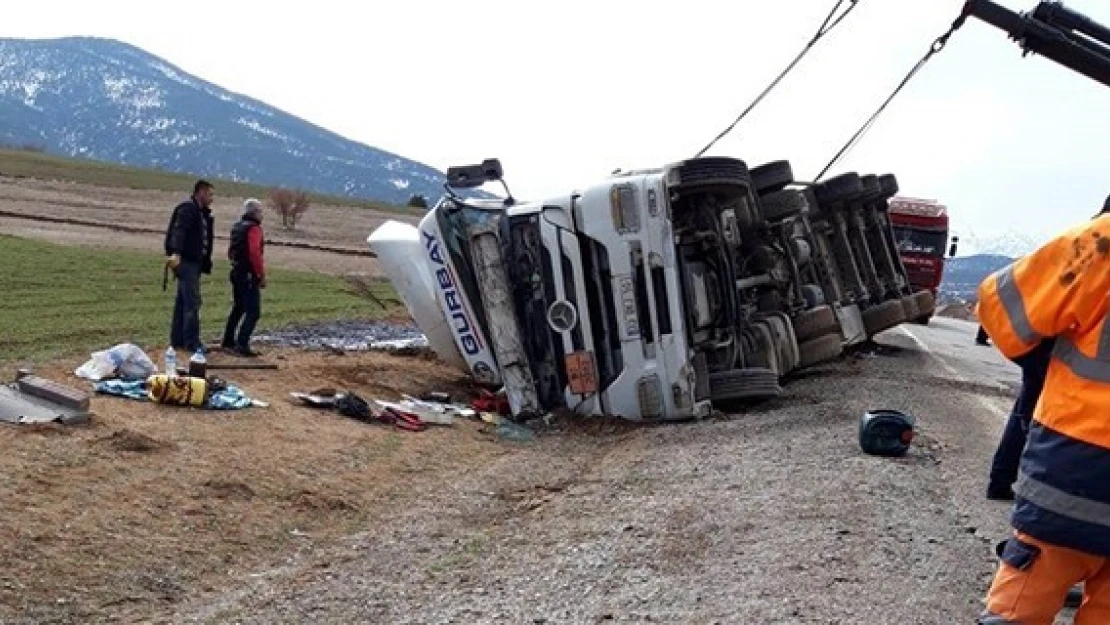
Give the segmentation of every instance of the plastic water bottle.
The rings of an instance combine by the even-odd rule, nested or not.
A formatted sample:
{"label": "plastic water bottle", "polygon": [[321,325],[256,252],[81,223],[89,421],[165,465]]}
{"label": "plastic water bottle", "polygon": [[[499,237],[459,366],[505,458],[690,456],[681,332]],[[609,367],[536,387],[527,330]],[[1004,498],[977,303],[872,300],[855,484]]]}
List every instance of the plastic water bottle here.
{"label": "plastic water bottle", "polygon": [[189,376],[195,378],[206,378],[206,368],[207,362],[202,350],[198,350],[191,356],[189,363]]}
{"label": "plastic water bottle", "polygon": [[177,356],[175,351],[172,346],[167,348],[164,358],[165,374],[170,377],[176,377],[177,373]]}

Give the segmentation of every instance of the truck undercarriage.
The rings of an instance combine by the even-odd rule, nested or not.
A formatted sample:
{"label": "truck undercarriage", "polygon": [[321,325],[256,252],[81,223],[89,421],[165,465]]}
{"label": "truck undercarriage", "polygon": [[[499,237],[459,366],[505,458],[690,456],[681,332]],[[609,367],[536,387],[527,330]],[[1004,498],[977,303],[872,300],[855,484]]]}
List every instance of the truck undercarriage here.
{"label": "truck undercarriage", "polygon": [[[818,185],[796,184],[788,162],[780,161],[749,170],[743,160],[704,156],[653,170],[622,173],[568,196],[532,203],[467,202],[449,193],[406,238],[442,241],[443,254],[399,271],[450,276],[424,282],[453,287],[447,295],[400,291],[411,310],[438,306],[455,331],[452,363],[464,362],[478,380],[507,388],[514,414],[521,416],[562,408],[634,419],[682,419],[704,414],[706,405],[776,396],[789,373],[837,357],[848,346],[914,317],[933,304],[910,290],[885,213],[886,200],[898,191],[895,177],[846,175]],[[368,241],[376,253],[388,255],[397,242],[375,232]],[[398,283],[419,283],[417,278],[391,277]],[[401,227],[393,223],[387,230],[395,236]],[[437,351],[452,351],[442,340]]]}

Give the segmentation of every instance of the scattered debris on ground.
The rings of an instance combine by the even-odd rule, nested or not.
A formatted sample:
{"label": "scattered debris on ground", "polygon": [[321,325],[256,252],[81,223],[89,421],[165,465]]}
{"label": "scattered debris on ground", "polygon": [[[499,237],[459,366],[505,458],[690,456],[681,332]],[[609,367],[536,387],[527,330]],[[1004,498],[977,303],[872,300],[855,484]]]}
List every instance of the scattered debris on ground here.
{"label": "scattered debris on ground", "polygon": [[0,386],[0,422],[16,424],[41,424],[55,422],[70,425],[87,423],[91,416],[89,395],[83,392],[35,375],[31,375],[29,371],[21,370],[12,384]]}

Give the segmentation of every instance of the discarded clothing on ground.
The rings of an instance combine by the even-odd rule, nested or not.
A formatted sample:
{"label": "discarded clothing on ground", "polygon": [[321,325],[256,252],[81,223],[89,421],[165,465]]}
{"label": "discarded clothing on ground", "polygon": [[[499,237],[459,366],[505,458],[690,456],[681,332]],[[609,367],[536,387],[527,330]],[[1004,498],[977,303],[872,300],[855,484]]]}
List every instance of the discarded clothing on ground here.
{"label": "discarded clothing on ground", "polygon": [[[251,406],[256,403],[236,386],[226,383],[221,386],[213,385],[213,389],[198,407],[210,410],[240,410]],[[96,393],[111,395],[141,401],[153,401],[150,395],[151,385],[147,380],[106,380],[96,383],[95,388]]]}
{"label": "discarded clothing on ground", "polygon": [[368,402],[353,392],[326,388],[307,393],[294,392],[290,395],[312,407],[332,409],[344,416],[368,423],[382,423],[410,431],[422,431],[428,426],[419,416],[396,405],[385,405],[381,402],[375,401],[383,409],[375,411]]}
{"label": "discarded clothing on ground", "polygon": [[318,408],[335,409],[337,400],[339,393],[336,389],[330,388],[321,388],[309,393],[297,392],[292,392],[291,396],[301,401],[311,407]]}
{"label": "discarded clothing on ground", "polygon": [[147,354],[138,346],[128,343],[124,343],[105,350],[94,352],[90,355],[90,359],[75,370],[75,376],[95,381],[118,377],[127,380],[144,380],[157,371],[157,367]]}

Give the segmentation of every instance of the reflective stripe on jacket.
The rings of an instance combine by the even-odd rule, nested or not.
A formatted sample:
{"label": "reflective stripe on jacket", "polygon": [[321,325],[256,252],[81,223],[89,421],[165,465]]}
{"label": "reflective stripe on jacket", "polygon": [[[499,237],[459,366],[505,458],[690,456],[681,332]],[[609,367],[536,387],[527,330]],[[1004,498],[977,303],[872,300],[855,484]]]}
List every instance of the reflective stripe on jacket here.
{"label": "reflective stripe on jacket", "polygon": [[979,287],[978,318],[1002,354],[1012,359],[1025,355],[1044,339],[1056,337],[1045,386],[1034,413],[1015,491],[1017,497],[1012,520],[1015,528],[1047,542],[1110,557],[1110,322],[1110,215],[1105,215],[1069,230],[1033,252],[987,278]]}

